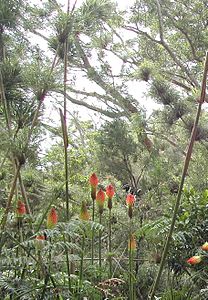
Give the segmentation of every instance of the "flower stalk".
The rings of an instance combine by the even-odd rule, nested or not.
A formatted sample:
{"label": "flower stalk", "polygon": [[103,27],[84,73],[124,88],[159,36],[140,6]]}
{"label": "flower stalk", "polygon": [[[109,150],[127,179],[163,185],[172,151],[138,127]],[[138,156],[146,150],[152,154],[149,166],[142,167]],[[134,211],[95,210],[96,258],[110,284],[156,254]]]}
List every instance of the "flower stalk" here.
{"label": "flower stalk", "polygon": [[[85,242],[86,235],[85,230],[85,229],[83,226],[83,233],[82,237],[81,252],[80,268],[79,275],[79,289],[83,288],[82,287],[83,281],[83,264],[84,260]],[[82,201],[81,209],[80,214],[80,219],[84,221],[89,221],[90,217],[90,215],[87,209],[86,202],[84,201]],[[80,300],[81,298],[81,292],[80,294]]]}
{"label": "flower stalk", "polygon": [[[94,223],[95,217],[95,208],[96,192],[97,186],[99,181],[97,176],[94,172],[90,177],[89,181],[91,188],[91,198],[93,203],[92,212],[92,220]],[[91,249],[91,263],[93,266],[94,262],[94,227],[92,228],[92,232]]]}
{"label": "flower stalk", "polygon": [[130,223],[129,228],[129,239],[128,243],[129,259],[129,296],[130,300],[134,300],[134,285],[133,266],[133,252],[136,248],[136,242],[134,236],[132,232],[133,231],[132,227],[133,208],[135,200],[135,196],[129,193],[126,197],[126,202],[128,210],[129,222]]}
{"label": "flower stalk", "polygon": [[112,199],[114,195],[115,191],[114,192],[114,187],[110,184],[106,189],[106,194],[108,198],[108,202],[109,216],[109,232],[108,236],[109,240],[108,243],[109,249],[108,247],[109,257],[109,278],[113,277],[112,276],[112,256],[111,258],[112,252],[112,238],[111,221],[111,217],[112,203]]}
{"label": "flower stalk", "polygon": [[[98,208],[99,216],[99,224],[102,225],[102,216],[104,208],[105,194],[103,190],[101,189],[100,189],[97,194],[96,199],[97,204]],[[100,274],[99,278],[101,282],[101,276],[102,260],[102,231],[100,227],[99,234],[99,264]]]}

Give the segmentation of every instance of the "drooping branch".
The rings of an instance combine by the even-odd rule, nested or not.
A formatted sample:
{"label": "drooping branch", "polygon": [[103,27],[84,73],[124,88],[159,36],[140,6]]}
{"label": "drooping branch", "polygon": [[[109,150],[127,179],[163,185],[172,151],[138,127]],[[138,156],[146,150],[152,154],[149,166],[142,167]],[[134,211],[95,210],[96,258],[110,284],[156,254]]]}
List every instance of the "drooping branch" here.
{"label": "drooping branch", "polygon": [[96,92],[88,92],[75,89],[68,85],[67,88],[67,89],[76,94],[79,94],[87,97],[91,97],[99,99],[103,99],[105,103],[110,102],[114,104],[115,105],[119,105],[119,103],[113,98],[105,94],[100,94]]}
{"label": "drooping branch", "polygon": [[[78,105],[83,106],[89,109],[102,114],[110,118],[114,118],[124,116],[126,116],[126,112],[122,111],[117,113],[108,111],[98,107],[94,105],[91,105],[83,101],[72,98],[67,92],[66,97],[67,99],[74,104]],[[59,94],[64,95],[64,91],[60,89],[55,89],[57,90],[52,90],[55,92]]]}
{"label": "drooping branch", "polygon": [[93,79],[93,81],[99,85],[104,90],[119,102],[121,107],[125,110],[127,115],[129,115],[132,113],[138,113],[138,109],[132,104],[132,102],[127,99],[120,94],[117,89],[116,89],[109,84],[104,81],[95,69],[96,68],[92,67],[82,47],[78,38],[76,36],[75,40],[75,44],[78,52],[83,62],[84,66],[87,71],[89,77]]}

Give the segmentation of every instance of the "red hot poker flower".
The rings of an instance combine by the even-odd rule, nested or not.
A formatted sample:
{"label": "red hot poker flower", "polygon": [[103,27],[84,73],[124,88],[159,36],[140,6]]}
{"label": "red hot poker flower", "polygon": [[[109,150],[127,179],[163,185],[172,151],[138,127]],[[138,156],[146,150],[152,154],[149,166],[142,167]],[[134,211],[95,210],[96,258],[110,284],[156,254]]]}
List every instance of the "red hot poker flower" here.
{"label": "red hot poker flower", "polygon": [[96,189],[99,181],[95,173],[93,173],[90,177],[89,181],[91,186],[91,197],[93,201],[96,199]]}
{"label": "red hot poker flower", "polygon": [[97,194],[96,196],[96,200],[99,205],[103,205],[105,200],[105,194],[103,190],[101,189],[100,189]]}
{"label": "red hot poker flower", "polygon": [[195,265],[200,263],[202,260],[201,256],[194,256],[190,258],[187,260],[187,264],[188,263],[192,265]]}
{"label": "red hot poker flower", "polygon": [[208,242],[205,242],[201,247],[202,250],[207,251],[208,251]]}
{"label": "red hot poker flower", "polygon": [[18,200],[17,205],[17,212],[18,216],[24,216],[22,215],[26,214],[26,210],[25,205],[22,201]]}
{"label": "red hot poker flower", "polygon": [[131,194],[128,194],[126,198],[126,203],[127,205],[132,207],[134,204],[135,200],[135,196]]}
{"label": "red hot poker flower", "polygon": [[48,214],[47,217],[47,228],[49,229],[53,229],[56,225],[58,221],[58,215],[55,209],[56,208],[51,208],[51,209]]}
{"label": "red hot poker flower", "polygon": [[106,194],[108,197],[108,198],[112,199],[115,193],[115,192],[114,188],[112,184],[111,184],[107,186],[106,189]]}
{"label": "red hot poker flower", "polygon": [[105,194],[103,190],[101,189],[100,189],[97,194],[96,197],[96,201],[99,209],[99,213],[101,214],[103,213],[103,209],[105,198]]}
{"label": "red hot poker flower", "polygon": [[95,188],[97,187],[99,181],[97,176],[94,172],[90,177],[89,181],[91,186]]}
{"label": "red hot poker flower", "polygon": [[112,199],[115,193],[115,192],[114,188],[112,184],[111,184],[107,186],[106,189],[106,194],[108,198],[108,207],[110,211],[112,208]]}

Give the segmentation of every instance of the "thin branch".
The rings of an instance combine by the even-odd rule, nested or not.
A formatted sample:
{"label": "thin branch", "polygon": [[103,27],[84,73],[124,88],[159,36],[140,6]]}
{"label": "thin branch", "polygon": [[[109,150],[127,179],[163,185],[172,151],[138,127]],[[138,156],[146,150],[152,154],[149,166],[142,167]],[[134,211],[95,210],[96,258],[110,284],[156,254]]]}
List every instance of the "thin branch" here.
{"label": "thin branch", "polygon": [[73,88],[70,86],[68,86],[67,89],[76,94],[84,95],[84,96],[97,98],[98,99],[104,99],[106,103],[106,101],[112,102],[116,105],[120,104],[119,103],[115,101],[115,99],[105,94],[103,94],[103,95],[96,92],[89,92],[77,90]]}
{"label": "thin branch", "polygon": [[[108,117],[113,118],[122,116],[126,116],[126,112],[123,111],[121,112],[116,113],[105,110],[97,107],[93,105],[91,105],[83,101],[79,100],[73,98],[67,94],[66,93],[66,98],[74,104],[78,105],[83,106],[89,109],[102,114]],[[58,90],[52,90],[55,92],[63,95],[64,93],[64,91],[62,90]]]}
{"label": "thin branch", "polygon": [[192,90],[192,89],[183,83],[175,79],[171,79],[171,82],[176,85],[183,88],[184,89],[189,92]]}
{"label": "thin branch", "polygon": [[194,47],[194,45],[186,30],[177,24],[177,22],[171,14],[169,14],[167,10],[165,12],[167,16],[172,22],[175,27],[176,28],[185,36],[190,46],[190,48],[192,52],[193,57],[196,61],[200,62],[204,61],[201,58],[197,57],[196,51]]}
{"label": "thin branch", "polygon": [[162,17],[161,6],[159,0],[156,0],[157,6],[158,15],[159,27],[159,31],[160,35],[161,43],[166,50],[174,61],[181,69],[190,79],[194,86],[198,87],[199,85],[197,81],[195,79],[190,73],[189,71],[184,65],[177,57],[173,51],[171,49],[167,43],[165,42],[164,37],[163,22]]}
{"label": "thin branch", "polygon": [[157,40],[155,39],[150,35],[146,32],[139,29],[138,27],[136,28],[132,26],[123,26],[123,28],[129,31],[136,32],[134,33],[140,34],[146,37],[150,40],[153,41],[153,42],[161,45],[162,44],[160,40]]}
{"label": "thin branch", "polygon": [[105,82],[95,69],[95,68],[92,67],[85,53],[80,44],[80,42],[78,38],[76,36],[75,41],[75,43],[77,50],[80,55],[81,58],[88,73],[89,78],[90,77],[101,87],[114,98],[118,100],[120,103],[121,107],[125,110],[127,115],[131,113],[136,113],[139,111],[138,110],[129,100],[125,98],[115,89],[109,84]]}

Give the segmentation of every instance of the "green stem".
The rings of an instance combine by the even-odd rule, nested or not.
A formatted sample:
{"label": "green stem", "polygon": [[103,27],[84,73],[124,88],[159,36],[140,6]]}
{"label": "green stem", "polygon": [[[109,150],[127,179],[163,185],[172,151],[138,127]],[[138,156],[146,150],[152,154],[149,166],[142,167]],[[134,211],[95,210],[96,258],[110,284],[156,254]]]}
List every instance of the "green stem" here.
{"label": "green stem", "polygon": [[132,294],[131,292],[132,288],[132,282],[131,271],[132,273],[131,266],[131,244],[130,242],[129,255],[129,292],[130,300],[132,300],[132,296],[131,298]]}
{"label": "green stem", "polygon": [[[99,278],[101,282],[101,273],[102,261],[101,244],[102,232],[100,228],[99,233],[99,271],[100,275]],[[102,215],[100,212],[99,217],[99,222],[101,226],[102,223]]]}
{"label": "green stem", "polygon": [[46,274],[45,280],[44,281],[44,285],[42,293],[41,298],[40,300],[44,300],[47,287],[47,286],[49,279],[49,274]]}
{"label": "green stem", "polygon": [[68,35],[65,42],[64,61],[64,121],[64,129],[63,133],[64,143],[64,147],[65,165],[65,180],[66,198],[66,212],[67,220],[69,220],[69,177],[68,158],[68,150],[67,152],[68,147],[68,143],[67,126],[66,114],[67,110],[66,101],[67,80],[67,62],[68,44]]}
{"label": "green stem", "polygon": [[130,226],[129,243],[129,292],[130,300],[134,300],[134,290],[133,273],[133,269],[132,262],[133,264],[132,255],[133,255],[131,239],[132,239],[132,221],[130,218]]}
{"label": "green stem", "polygon": [[[6,224],[9,211],[11,207],[12,200],[14,195],[17,181],[17,177],[18,178],[21,167],[21,165],[18,165],[16,170],[15,175],[13,180],[12,185],[8,199],[6,208],[0,225],[1,225],[1,231],[3,232],[4,229]],[[1,235],[2,237],[2,234]]]}
{"label": "green stem", "polygon": [[[91,263],[93,266],[94,262],[94,226],[93,226],[92,230],[92,234],[91,249]],[[94,223],[95,217],[95,201],[96,200],[92,199],[93,203],[92,214],[92,220]]]}
{"label": "green stem", "polygon": [[[82,288],[83,276],[83,264],[84,258],[85,242],[85,233],[84,231],[82,238],[82,246],[81,250],[82,250],[81,254],[80,269],[79,278],[80,286],[79,284],[79,289]],[[80,294],[80,298],[81,300],[81,296]]]}
{"label": "green stem", "polygon": [[132,280],[131,278],[131,283],[132,287],[131,285],[131,290],[132,296],[131,294],[132,300],[136,299],[134,297],[134,281],[133,266],[133,251],[131,250],[130,258],[131,272],[131,276]]}
{"label": "green stem", "polygon": [[188,168],[191,158],[193,148],[197,132],[197,128],[200,116],[201,111],[201,107],[205,100],[206,92],[206,82],[208,70],[208,53],[206,53],[206,57],[203,78],[201,92],[201,96],[199,102],[197,111],[194,124],[191,135],[189,144],[184,163],[184,167],[183,170],[180,184],[173,213],[171,224],[168,235],[166,239],[163,252],[159,269],[151,291],[149,297],[150,300],[153,300],[157,288],[160,280],[165,263],[173,233],[178,213],[178,211],[180,204],[183,187],[187,173]]}
{"label": "green stem", "polygon": [[111,234],[112,236],[111,229],[111,209],[109,209],[109,276],[111,279],[112,275],[112,260],[111,253],[112,255],[111,251],[112,253],[112,238]]}
{"label": "green stem", "polygon": [[50,247],[49,250],[49,259],[48,268],[48,272],[51,273],[51,267],[52,257],[51,250],[52,240],[50,236],[49,238]]}

